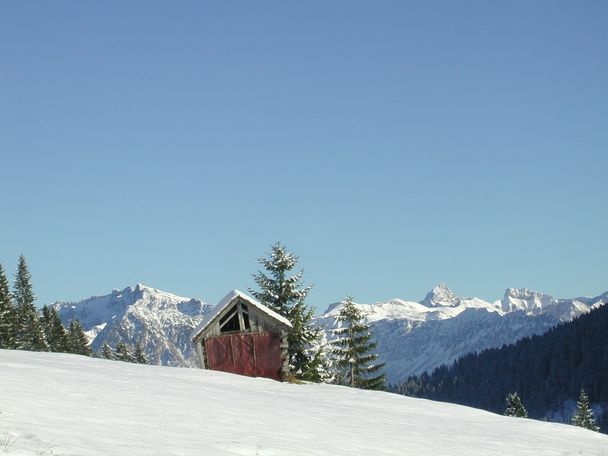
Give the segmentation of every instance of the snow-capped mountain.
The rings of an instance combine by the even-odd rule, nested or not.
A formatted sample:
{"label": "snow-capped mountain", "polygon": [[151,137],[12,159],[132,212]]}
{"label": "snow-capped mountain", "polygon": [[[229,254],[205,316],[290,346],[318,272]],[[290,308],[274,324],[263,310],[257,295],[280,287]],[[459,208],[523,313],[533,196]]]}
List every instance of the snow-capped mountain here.
{"label": "snow-capped mountain", "polygon": [[501,309],[505,312],[522,311],[529,315],[537,315],[548,314],[552,315],[560,321],[569,321],[581,314],[587,312],[594,306],[600,305],[607,302],[607,293],[594,298],[583,297],[568,299],[557,299],[545,294],[526,289],[516,289],[510,288],[505,291],[504,297],[500,302]]}
{"label": "snow-capped mountain", "polygon": [[77,302],[58,302],[53,305],[64,324],[77,317],[91,342],[93,351],[99,351],[104,343],[114,348],[121,342],[131,347],[138,343],[142,344],[149,363],[176,366],[192,366],[194,362],[193,347],[189,336],[191,331],[204,317],[211,307],[198,299],[181,297],[139,284],[134,287],[128,287],[120,291],[116,290],[107,295],[93,297]]}
{"label": "snow-capped mountain", "polygon": [[[379,355],[379,361],[387,363],[384,369],[389,383],[401,382],[409,376],[429,371],[442,364],[449,364],[459,357],[467,353],[514,342],[524,337],[543,333],[560,322],[568,321],[608,301],[608,293],[592,298],[555,299],[550,296],[525,289],[507,289],[502,300],[491,303],[478,298],[462,298],[457,296],[443,283],[432,289],[421,302],[415,302],[398,299],[372,304],[357,304],[370,327],[377,344],[376,350]],[[331,330],[340,325],[336,318],[342,306],[338,303],[330,305],[326,312],[316,319],[316,324],[324,328],[324,344],[333,338]]]}
{"label": "snow-capped mountain", "polygon": [[[374,335],[380,360],[386,363],[385,370],[389,384],[399,382],[411,375],[429,371],[442,364],[449,364],[459,357],[467,353],[514,342],[524,337],[543,333],[560,322],[570,320],[608,301],[608,293],[592,298],[556,299],[544,294],[525,289],[507,289],[503,299],[491,303],[479,298],[464,298],[456,296],[444,283],[434,287],[421,302],[398,299],[370,304],[356,304],[361,310]],[[141,342],[150,363],[186,367],[195,365],[195,356],[189,336],[191,331],[213,307],[198,299],[182,297],[139,284],[102,296],[92,297],[79,302],[60,302],[53,304],[65,325],[74,318],[78,318],[91,341],[93,350],[98,352],[105,342],[114,348],[120,341],[131,347]],[[331,330],[339,325],[336,319],[342,304],[331,304],[323,315],[315,318],[315,323],[323,328],[324,345],[333,338]]]}
{"label": "snow-capped mountain", "polygon": [[461,299],[454,294],[447,286],[445,283],[440,283],[432,289],[420,303],[428,307],[441,306],[457,306],[461,303]]}

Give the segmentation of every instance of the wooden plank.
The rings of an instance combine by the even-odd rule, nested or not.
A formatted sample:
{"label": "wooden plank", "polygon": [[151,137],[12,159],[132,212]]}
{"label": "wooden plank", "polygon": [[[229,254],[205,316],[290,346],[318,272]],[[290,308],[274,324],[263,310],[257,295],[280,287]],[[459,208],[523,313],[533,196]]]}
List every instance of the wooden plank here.
{"label": "wooden plank", "polygon": [[205,369],[206,367],[204,356],[204,349],[202,345],[202,340],[198,340],[195,344],[198,360],[200,368]]}

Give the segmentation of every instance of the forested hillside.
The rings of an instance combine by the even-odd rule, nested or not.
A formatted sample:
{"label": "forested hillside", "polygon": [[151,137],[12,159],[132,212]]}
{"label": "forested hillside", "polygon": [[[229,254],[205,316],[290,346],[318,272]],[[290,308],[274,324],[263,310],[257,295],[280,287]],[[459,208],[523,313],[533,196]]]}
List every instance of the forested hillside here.
{"label": "forested hillside", "polygon": [[[429,373],[411,377],[406,381],[394,387],[394,391],[403,394],[462,404],[500,413],[504,411],[505,398],[509,392],[518,392],[531,417],[541,419],[552,415],[554,419],[568,420],[568,402],[575,400],[581,387],[586,390],[592,403],[601,406],[604,411],[608,408],[608,306],[602,306],[572,321],[553,328],[543,335],[523,339],[515,344],[466,355],[457,360],[451,367],[442,366]],[[597,421],[604,433],[608,430],[608,419],[598,416]]]}

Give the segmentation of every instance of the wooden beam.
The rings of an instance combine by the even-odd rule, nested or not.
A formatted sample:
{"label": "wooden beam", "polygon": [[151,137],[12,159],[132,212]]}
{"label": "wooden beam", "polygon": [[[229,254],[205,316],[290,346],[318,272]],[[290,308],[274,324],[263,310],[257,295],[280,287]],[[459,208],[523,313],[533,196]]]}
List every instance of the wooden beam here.
{"label": "wooden beam", "polygon": [[197,354],[199,364],[199,368],[206,369],[205,355],[204,350],[204,345],[203,347],[204,340],[202,337],[195,342],[195,346]]}

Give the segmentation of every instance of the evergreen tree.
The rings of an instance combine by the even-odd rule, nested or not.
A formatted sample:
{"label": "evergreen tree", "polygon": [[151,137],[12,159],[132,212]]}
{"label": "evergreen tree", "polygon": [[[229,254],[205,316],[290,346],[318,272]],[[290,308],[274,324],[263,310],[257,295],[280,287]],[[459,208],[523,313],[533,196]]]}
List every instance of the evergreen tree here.
{"label": "evergreen tree", "polygon": [[290,369],[297,378],[314,381],[320,377],[318,371],[322,361],[322,355],[319,349],[312,348],[320,339],[320,330],[311,324],[313,310],[305,304],[305,299],[312,286],[301,287],[303,271],[300,271],[293,275],[289,274],[298,261],[298,257],[292,253],[288,252],[279,242],[271,246],[271,251],[268,258],[261,258],[257,260],[261,263],[268,274],[259,271],[253,277],[260,290],[250,290],[254,297],[263,304],[285,317],[290,321],[293,327],[288,336]]}
{"label": "evergreen tree", "polygon": [[576,426],[580,427],[594,431],[599,431],[599,427],[595,424],[594,415],[592,409],[590,408],[588,396],[585,393],[584,389],[581,388],[578,399],[577,404],[577,409],[572,419],[572,423]]}
{"label": "evergreen tree", "polygon": [[319,383],[329,383],[332,379],[332,373],[325,350],[322,348],[317,349],[309,349],[309,353],[311,354],[311,358],[307,374],[302,379],[307,381]]}
{"label": "evergreen tree", "polygon": [[0,265],[0,348],[15,348],[16,311],[12,303],[9,287],[9,284],[1,264]]}
{"label": "evergreen tree", "polygon": [[[570,410],[565,400],[578,397],[581,383],[585,385],[586,391],[593,391],[593,397],[602,407],[608,397],[608,346],[605,335],[608,324],[608,306],[603,305],[573,320],[553,327],[543,334],[523,338],[513,344],[470,353],[462,356],[449,366],[439,366],[433,371],[404,379],[394,388],[401,394],[455,403],[499,413],[505,412],[505,394],[510,391],[517,391],[526,407],[529,416],[535,419],[545,419],[550,412],[558,410],[565,414]],[[608,430],[608,419],[599,420],[596,415],[596,423],[604,433]]]}
{"label": "evergreen tree", "polygon": [[519,396],[517,392],[509,393],[506,398],[506,406],[505,410],[504,415],[514,417],[528,418],[527,411],[523,405]]}
{"label": "evergreen tree", "polygon": [[101,356],[105,359],[113,360],[114,359],[114,355],[112,351],[112,350],[107,343],[104,343],[102,347],[101,354]]}
{"label": "evergreen tree", "polygon": [[148,364],[142,345],[138,343],[135,348],[134,354],[133,357],[135,363],[144,364]]}
{"label": "evergreen tree", "polygon": [[69,353],[78,354],[89,356],[91,355],[91,351],[88,340],[78,320],[74,318],[70,323],[67,335],[67,348]]}
{"label": "evergreen tree", "polygon": [[132,362],[132,357],[129,353],[124,343],[121,342],[117,344],[115,354],[115,359],[125,362]]}
{"label": "evergreen tree", "polygon": [[20,255],[18,263],[18,269],[15,278],[13,297],[14,297],[16,308],[16,320],[15,347],[18,349],[34,351],[45,351],[47,348],[34,303],[35,298],[31,284],[31,277],[26,264],[24,256]]}
{"label": "evergreen tree", "polygon": [[67,353],[68,351],[68,334],[57,313],[56,309],[51,308],[50,313],[51,326],[52,344],[53,342],[52,351]]}
{"label": "evergreen tree", "polygon": [[332,331],[338,338],[332,342],[333,348],[332,352],[335,358],[336,376],[337,383],[353,387],[365,389],[384,389],[384,374],[375,375],[385,364],[372,364],[379,356],[370,352],[376,347],[375,342],[371,342],[371,335],[369,331],[369,325],[365,325],[362,321],[362,316],[360,311],[354,304],[351,296],[347,296],[337,317],[338,321],[342,322],[341,327]]}
{"label": "evergreen tree", "polygon": [[67,333],[59,318],[56,310],[45,305],[42,309],[42,315],[40,319],[40,322],[48,348],[52,352],[68,352],[68,342]]}
{"label": "evergreen tree", "polygon": [[51,342],[50,342],[52,338],[51,333],[51,323],[50,308],[46,305],[44,305],[41,312],[39,319],[40,326],[42,330],[44,337],[46,343],[49,351],[54,351],[51,346]]}

